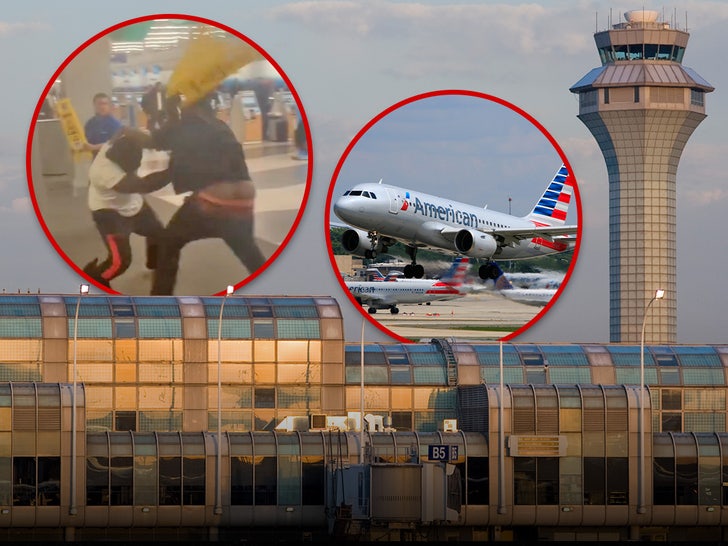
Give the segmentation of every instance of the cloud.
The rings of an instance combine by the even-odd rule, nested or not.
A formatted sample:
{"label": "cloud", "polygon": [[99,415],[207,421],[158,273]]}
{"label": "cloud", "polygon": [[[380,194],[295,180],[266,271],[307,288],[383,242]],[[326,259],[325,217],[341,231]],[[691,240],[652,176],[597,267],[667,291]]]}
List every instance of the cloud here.
{"label": "cloud", "polygon": [[33,208],[29,197],[21,197],[10,200],[9,205],[0,205],[0,212],[4,213],[8,213],[25,214],[32,212]]}
{"label": "cloud", "polygon": [[[526,55],[542,55],[546,53],[571,54],[578,52],[589,51],[593,48],[590,37],[581,30],[582,24],[568,24],[565,19],[583,19],[582,11],[574,9],[572,4],[563,7],[549,8],[535,4],[486,4],[425,5],[411,2],[397,3],[382,1],[363,2],[322,0],[291,3],[273,9],[270,14],[274,19],[296,23],[316,32],[351,34],[370,40],[394,40],[400,45],[411,40],[419,42],[418,52],[451,63],[471,49],[485,52],[490,58],[496,58],[505,45],[512,51]],[[485,31],[483,26],[486,21],[497,22]],[[410,69],[418,73],[422,68],[415,66]],[[437,42],[437,48],[426,47]]]}
{"label": "cloud", "polygon": [[13,161],[13,158],[0,154],[0,190],[24,184],[24,178],[25,170],[21,160],[18,157],[17,161]]}
{"label": "cloud", "polygon": [[21,198],[16,198],[11,201],[11,211],[18,213],[26,213],[32,211],[32,207],[31,202],[29,197],[19,197]]}
{"label": "cloud", "polygon": [[728,199],[728,190],[720,188],[711,188],[713,189],[695,190],[686,190],[685,195],[690,203],[698,205],[707,205]]}
{"label": "cloud", "polygon": [[43,31],[48,30],[52,27],[46,23],[38,22],[15,22],[13,23],[4,21],[0,21],[0,36],[3,36],[22,33],[29,31]]}

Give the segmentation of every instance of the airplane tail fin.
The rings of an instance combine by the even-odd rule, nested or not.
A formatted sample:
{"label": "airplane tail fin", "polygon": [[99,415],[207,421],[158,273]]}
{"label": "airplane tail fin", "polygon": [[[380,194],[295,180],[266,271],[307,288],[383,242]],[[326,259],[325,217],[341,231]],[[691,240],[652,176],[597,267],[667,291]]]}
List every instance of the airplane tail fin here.
{"label": "airplane tail fin", "polygon": [[496,278],[494,282],[495,282],[495,289],[499,291],[504,290],[509,290],[514,288],[512,284],[501,269],[496,265],[498,268],[499,274]]}
{"label": "airplane tail fin", "polygon": [[453,261],[449,269],[440,279],[440,281],[454,287],[460,287],[464,282],[466,273],[470,265],[468,257],[457,256]]}
{"label": "airplane tail fin", "polygon": [[567,215],[568,209],[573,193],[572,178],[565,165],[562,164],[531,212],[525,218],[540,226],[551,226],[564,225]]}
{"label": "airplane tail fin", "polygon": [[366,281],[384,281],[385,278],[380,271],[376,268],[369,268],[366,272]]}
{"label": "airplane tail fin", "polygon": [[402,272],[398,270],[392,270],[383,278],[381,280],[389,282],[395,282],[404,275],[403,274]]}

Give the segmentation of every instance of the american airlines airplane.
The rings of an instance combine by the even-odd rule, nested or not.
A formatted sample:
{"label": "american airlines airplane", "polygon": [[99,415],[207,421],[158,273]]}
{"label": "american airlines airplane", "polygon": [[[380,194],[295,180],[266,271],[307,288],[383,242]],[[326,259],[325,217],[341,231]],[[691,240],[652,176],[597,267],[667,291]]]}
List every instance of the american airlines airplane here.
{"label": "american airlines airplane", "polygon": [[403,279],[394,277],[389,281],[382,280],[368,281],[345,281],[346,286],[359,304],[368,307],[369,314],[375,314],[378,309],[389,309],[392,314],[400,313],[397,304],[416,304],[447,300],[464,296],[467,292],[461,289],[469,263],[469,257],[457,257],[453,262],[448,272],[439,279]]}
{"label": "american airlines airplane", "polygon": [[516,288],[510,281],[502,271],[495,281],[495,289],[503,296],[511,300],[529,305],[544,306],[554,297],[558,289],[557,287],[549,288]]}
{"label": "american airlines airplane", "polygon": [[[412,262],[403,269],[407,278],[422,278],[425,269],[415,261],[418,248],[431,248],[489,261],[493,258],[508,260],[523,259],[567,251],[576,245],[577,225],[564,225],[573,192],[571,177],[566,167],[562,165],[530,213],[523,218],[399,187],[378,183],[360,184],[347,191],[334,204],[334,211],[338,218],[352,226],[342,234],[342,244],[348,252],[372,259],[399,241],[405,245]],[[479,267],[479,275],[482,279],[497,278],[497,273],[492,262]]]}

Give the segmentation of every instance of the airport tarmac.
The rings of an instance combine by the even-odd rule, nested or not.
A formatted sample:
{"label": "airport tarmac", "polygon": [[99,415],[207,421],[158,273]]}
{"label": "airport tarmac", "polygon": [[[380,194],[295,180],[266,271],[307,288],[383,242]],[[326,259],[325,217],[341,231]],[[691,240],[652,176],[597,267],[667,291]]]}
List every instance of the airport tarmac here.
{"label": "airport tarmac", "polygon": [[[308,162],[294,159],[295,148],[289,143],[262,142],[245,144],[246,159],[251,177],[256,187],[255,216],[255,239],[265,257],[269,258],[284,240],[294,222],[304,196]],[[95,257],[104,260],[106,249],[94,224],[87,205],[88,165],[77,165],[73,181],[62,181],[54,177],[33,175],[34,188],[43,219],[58,245],[71,261],[81,268]],[[251,274],[221,239],[206,239],[189,243],[182,250],[175,294],[211,294],[223,291],[228,284],[237,284]],[[130,239],[133,259],[129,269],[111,282],[112,289],[122,294],[141,295],[150,294],[153,272],[145,268],[145,245],[143,237],[132,235]],[[170,185],[144,197],[165,226],[185,198],[186,194],[175,194]],[[55,252],[49,245],[48,252]],[[41,172],[34,167],[34,173]]]}
{"label": "airport tarmac", "polygon": [[453,300],[432,302],[428,305],[399,305],[400,313],[394,316],[387,310],[380,310],[372,316],[383,326],[400,336],[415,341],[437,337],[452,337],[463,340],[497,340],[517,330],[528,322],[541,311],[543,307],[528,305],[512,301],[494,292],[484,291]]}

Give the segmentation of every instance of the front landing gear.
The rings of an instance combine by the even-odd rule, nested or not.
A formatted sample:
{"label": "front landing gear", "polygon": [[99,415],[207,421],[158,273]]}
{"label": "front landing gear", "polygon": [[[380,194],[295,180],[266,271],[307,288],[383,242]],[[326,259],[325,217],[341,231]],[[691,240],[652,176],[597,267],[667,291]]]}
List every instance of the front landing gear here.
{"label": "front landing gear", "polygon": [[377,249],[379,241],[379,237],[377,231],[370,231],[366,234],[370,242],[370,249],[365,250],[365,259],[376,259],[377,255]]}
{"label": "front landing gear", "polygon": [[[370,242],[370,248],[364,251],[364,257],[367,259],[376,259],[378,255],[378,252],[387,253],[389,249],[387,245],[383,243],[382,239],[376,231],[370,231],[366,234]],[[385,241],[390,242],[386,239],[385,237]]]}
{"label": "front landing gear", "polygon": [[412,263],[404,267],[403,271],[406,278],[413,278],[421,279],[424,275],[424,270],[423,266],[416,263],[417,247],[411,246],[407,246],[407,253],[412,260]]}

